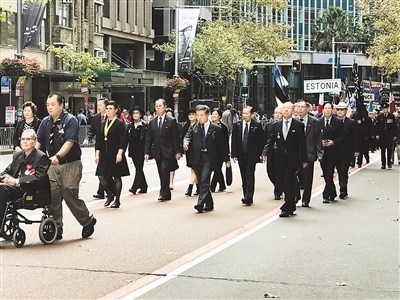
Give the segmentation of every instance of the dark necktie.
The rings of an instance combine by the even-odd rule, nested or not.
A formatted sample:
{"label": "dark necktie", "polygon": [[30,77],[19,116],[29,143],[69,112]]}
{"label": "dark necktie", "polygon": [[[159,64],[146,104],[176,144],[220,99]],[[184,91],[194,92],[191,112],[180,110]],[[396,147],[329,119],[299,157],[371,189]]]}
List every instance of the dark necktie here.
{"label": "dark necktie", "polygon": [[162,117],[159,117],[159,129],[161,132],[162,126]]}
{"label": "dark necktie", "polygon": [[302,122],[303,124],[304,119],[302,118],[300,118],[300,122]]}
{"label": "dark necktie", "polygon": [[104,114],[101,114],[101,123],[103,123],[105,119],[105,118]]}
{"label": "dark necktie", "polygon": [[243,136],[243,141],[242,139],[243,145],[243,153],[247,153],[248,149],[248,122],[247,124],[246,122],[244,131]]}
{"label": "dark necktie", "polygon": [[201,124],[200,126],[201,142],[201,149],[205,150],[204,149],[206,148],[205,141],[205,131],[204,124]]}

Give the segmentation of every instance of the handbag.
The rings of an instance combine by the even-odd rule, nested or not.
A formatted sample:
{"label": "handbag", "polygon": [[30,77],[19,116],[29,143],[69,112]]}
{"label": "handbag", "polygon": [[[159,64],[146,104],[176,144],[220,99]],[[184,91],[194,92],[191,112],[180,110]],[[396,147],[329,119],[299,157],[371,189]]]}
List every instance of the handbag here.
{"label": "handbag", "polygon": [[231,167],[226,166],[225,173],[226,183],[229,187],[231,185],[233,180],[232,171],[232,167],[230,166]]}

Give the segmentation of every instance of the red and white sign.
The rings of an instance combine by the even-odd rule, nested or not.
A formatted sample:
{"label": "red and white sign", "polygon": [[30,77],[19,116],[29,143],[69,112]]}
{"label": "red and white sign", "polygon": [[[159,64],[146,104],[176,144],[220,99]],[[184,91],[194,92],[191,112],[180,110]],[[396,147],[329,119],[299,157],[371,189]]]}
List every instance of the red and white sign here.
{"label": "red and white sign", "polygon": [[14,125],[15,123],[15,113],[16,111],[14,106],[6,106],[5,109],[5,124],[10,125]]}

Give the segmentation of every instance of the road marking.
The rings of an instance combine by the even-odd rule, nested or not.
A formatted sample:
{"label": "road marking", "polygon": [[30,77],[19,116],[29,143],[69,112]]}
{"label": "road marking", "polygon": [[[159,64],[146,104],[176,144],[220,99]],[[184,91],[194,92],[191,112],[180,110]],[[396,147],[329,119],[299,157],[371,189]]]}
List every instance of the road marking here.
{"label": "road marking", "polygon": [[[275,221],[279,218],[280,209],[277,208],[262,216],[242,227],[208,244],[193,251],[155,271],[150,275],[145,276],[101,298],[103,299],[119,299],[128,300],[137,298],[178,276],[182,273],[224,250]],[[356,173],[379,160],[378,154],[376,157],[371,157],[369,164],[365,164],[360,168],[351,168],[349,176],[356,174]],[[321,184],[311,196],[311,198],[314,198],[322,193],[324,184]],[[335,185],[339,182],[336,177]]]}

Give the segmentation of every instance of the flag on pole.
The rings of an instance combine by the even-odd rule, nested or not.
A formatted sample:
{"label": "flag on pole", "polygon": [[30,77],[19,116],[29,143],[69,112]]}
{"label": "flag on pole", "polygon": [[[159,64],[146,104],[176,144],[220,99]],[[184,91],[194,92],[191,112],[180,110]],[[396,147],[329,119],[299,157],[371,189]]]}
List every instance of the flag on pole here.
{"label": "flag on pole", "polygon": [[282,76],[278,67],[277,63],[275,63],[273,69],[275,85],[275,91],[277,106],[281,106],[284,103],[289,101],[288,94],[287,95],[286,87],[289,85],[286,79]]}

